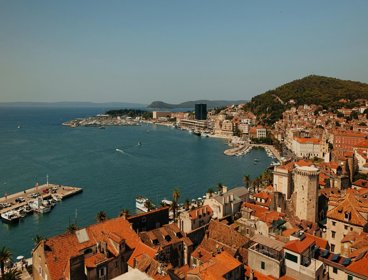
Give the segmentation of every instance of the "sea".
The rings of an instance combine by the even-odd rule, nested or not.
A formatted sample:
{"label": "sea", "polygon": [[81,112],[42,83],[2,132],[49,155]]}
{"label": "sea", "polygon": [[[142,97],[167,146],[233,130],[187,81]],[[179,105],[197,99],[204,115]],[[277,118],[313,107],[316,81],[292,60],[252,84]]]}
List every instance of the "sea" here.
{"label": "sea", "polygon": [[122,209],[129,209],[130,213],[135,213],[135,198],[139,195],[147,197],[156,205],[164,198],[171,200],[173,189],[179,188],[181,202],[202,197],[209,188],[216,190],[219,182],[231,188],[242,185],[243,175],[250,175],[251,179],[259,176],[272,162],[263,149],[254,149],[243,157],[227,157],[222,152],[228,148],[226,141],[222,139],[199,137],[177,129],[155,125],[109,127],[102,129],[91,127],[83,127],[73,128],[62,126],[63,122],[76,118],[91,116],[104,112],[109,108],[68,108],[0,107],[0,197],[6,193],[10,194],[32,188],[36,183],[45,184],[48,176],[49,183],[83,187],[83,193],[68,198],[57,204],[50,213],[30,215],[21,220],[19,224],[11,225],[0,222],[0,247],[7,246],[12,252],[14,257],[19,255],[30,257],[34,245],[33,238],[37,235],[48,237],[64,233],[70,223],[77,223],[78,227],[83,227],[96,222],[96,213],[104,210],[108,217],[117,217]]}

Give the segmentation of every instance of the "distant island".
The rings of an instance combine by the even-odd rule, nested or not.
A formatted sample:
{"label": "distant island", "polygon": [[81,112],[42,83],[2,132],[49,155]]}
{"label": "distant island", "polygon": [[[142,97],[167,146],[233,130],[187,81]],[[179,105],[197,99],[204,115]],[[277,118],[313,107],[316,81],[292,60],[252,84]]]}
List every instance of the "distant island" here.
{"label": "distant island", "polygon": [[207,104],[207,108],[210,108],[208,109],[223,107],[233,105],[243,104],[249,102],[245,100],[237,100],[233,101],[223,100],[197,100],[195,101],[187,101],[182,103],[176,104],[172,104],[166,103],[162,101],[155,101],[148,105],[147,108],[158,109],[179,109],[183,108],[188,109],[194,109],[195,105],[195,104],[202,103]]}

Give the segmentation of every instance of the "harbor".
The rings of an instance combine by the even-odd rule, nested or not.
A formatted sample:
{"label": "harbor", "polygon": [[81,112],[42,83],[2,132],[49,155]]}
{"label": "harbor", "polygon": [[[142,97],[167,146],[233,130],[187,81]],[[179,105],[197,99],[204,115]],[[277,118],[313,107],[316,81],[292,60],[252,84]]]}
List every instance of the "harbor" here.
{"label": "harbor", "polygon": [[264,148],[269,157],[270,156],[276,159],[280,162],[283,160],[280,154],[277,150],[273,145],[261,144],[246,144],[237,147],[228,149],[224,151],[224,154],[228,156],[239,156],[247,154],[252,148],[259,147]]}
{"label": "harbor", "polygon": [[20,218],[24,218],[27,214],[35,212],[40,213],[46,213],[52,210],[50,209],[55,206],[56,202],[60,201],[68,197],[81,193],[84,189],[77,187],[60,185],[47,183],[43,185],[37,185],[33,188],[27,189],[22,192],[15,193],[9,195],[5,193],[4,197],[0,197],[0,214],[3,222],[8,223],[18,222]]}

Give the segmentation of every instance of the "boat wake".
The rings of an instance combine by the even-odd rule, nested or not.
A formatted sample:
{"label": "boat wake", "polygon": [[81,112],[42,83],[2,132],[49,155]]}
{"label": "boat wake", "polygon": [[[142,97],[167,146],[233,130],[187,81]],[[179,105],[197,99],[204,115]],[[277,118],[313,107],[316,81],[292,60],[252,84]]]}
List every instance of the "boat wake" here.
{"label": "boat wake", "polygon": [[120,153],[125,154],[125,152],[123,150],[116,148],[115,151]]}

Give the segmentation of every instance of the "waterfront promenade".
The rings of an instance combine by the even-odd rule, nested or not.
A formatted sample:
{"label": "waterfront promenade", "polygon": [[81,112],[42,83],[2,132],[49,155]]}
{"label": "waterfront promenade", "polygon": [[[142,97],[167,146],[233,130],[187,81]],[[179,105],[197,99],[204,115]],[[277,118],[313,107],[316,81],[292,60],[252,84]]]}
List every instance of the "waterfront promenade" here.
{"label": "waterfront promenade", "polygon": [[[83,189],[78,187],[67,186],[52,184],[45,184],[39,186],[24,190],[25,191],[14,193],[15,194],[5,195],[0,198],[0,203],[7,203],[11,205],[11,206],[1,209],[0,210],[0,214],[1,214],[10,210],[18,208],[27,204],[31,200],[35,199],[35,195],[39,194],[42,198],[46,199],[55,196],[61,199],[61,200],[67,197],[74,195],[83,191]],[[24,202],[16,202],[20,198],[24,198]]]}

